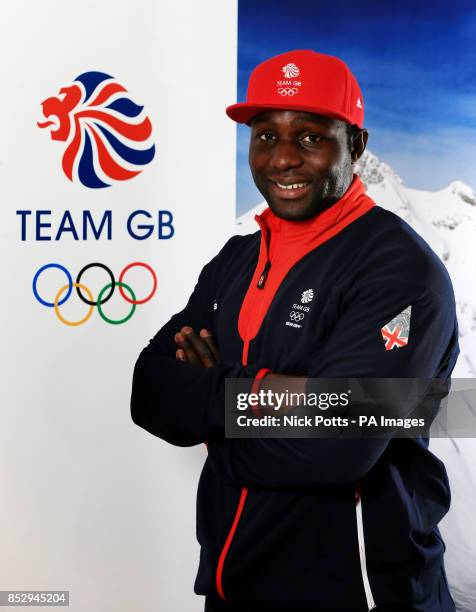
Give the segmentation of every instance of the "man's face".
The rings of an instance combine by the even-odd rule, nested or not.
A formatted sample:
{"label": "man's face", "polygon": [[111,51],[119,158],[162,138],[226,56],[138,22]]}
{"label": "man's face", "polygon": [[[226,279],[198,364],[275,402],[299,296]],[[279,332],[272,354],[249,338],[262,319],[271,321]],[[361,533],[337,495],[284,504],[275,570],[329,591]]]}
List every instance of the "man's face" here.
{"label": "man's face", "polygon": [[284,219],[297,221],[310,218],[323,211],[340,199],[347,189],[352,179],[353,170],[345,122],[306,112],[285,110],[274,110],[257,115],[252,121],[249,154],[249,163],[255,184],[267,202],[274,214]]}

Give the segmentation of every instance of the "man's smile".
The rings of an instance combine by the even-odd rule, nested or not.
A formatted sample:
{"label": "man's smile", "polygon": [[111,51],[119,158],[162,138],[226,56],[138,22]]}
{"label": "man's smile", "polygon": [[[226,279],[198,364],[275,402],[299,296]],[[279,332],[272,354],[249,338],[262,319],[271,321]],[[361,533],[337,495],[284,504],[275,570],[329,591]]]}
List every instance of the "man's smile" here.
{"label": "man's smile", "polygon": [[275,183],[279,188],[284,189],[289,189],[287,190],[301,188],[306,186],[310,183],[306,182],[289,184],[283,184],[279,182],[275,182]]}
{"label": "man's smile", "polygon": [[272,194],[276,196],[283,199],[295,199],[300,198],[309,192],[311,183],[309,182],[299,182],[287,183],[279,181],[270,181]]}

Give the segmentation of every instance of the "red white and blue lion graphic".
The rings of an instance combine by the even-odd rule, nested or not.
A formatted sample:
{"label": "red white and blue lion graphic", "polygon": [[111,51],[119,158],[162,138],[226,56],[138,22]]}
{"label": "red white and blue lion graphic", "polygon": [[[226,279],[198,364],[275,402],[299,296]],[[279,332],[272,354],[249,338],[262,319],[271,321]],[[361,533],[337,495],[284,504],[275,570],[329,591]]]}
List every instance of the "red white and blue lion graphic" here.
{"label": "red white and blue lion graphic", "polygon": [[151,142],[152,124],[143,111],[144,107],[134,103],[127,94],[127,90],[113,77],[102,72],[90,71],[79,75],[70,86],[61,88],[58,96],[48,98],[42,102],[42,108],[46,121],[37,123],[40,128],[51,127],[51,139],[68,142],[62,160],[63,171],[70,181],[78,181],[83,185],[90,188],[100,188],[109,187],[114,182],[128,180],[138,175],[146,164],[153,160],[155,153],[155,146]]}

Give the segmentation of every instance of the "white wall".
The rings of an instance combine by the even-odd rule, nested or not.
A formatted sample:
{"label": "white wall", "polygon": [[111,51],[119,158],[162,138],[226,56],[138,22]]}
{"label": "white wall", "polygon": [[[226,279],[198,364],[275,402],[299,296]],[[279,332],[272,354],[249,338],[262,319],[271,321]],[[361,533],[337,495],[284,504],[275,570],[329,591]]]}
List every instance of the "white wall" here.
{"label": "white wall", "polygon": [[[116,0],[88,1],[34,0],[4,4],[1,15],[0,50],[2,131],[0,151],[2,342],[0,426],[1,545],[0,570],[2,589],[69,589],[72,612],[168,612],[201,610],[204,602],[192,592],[198,561],[198,545],[195,540],[195,491],[205,455],[205,448],[175,449],[135,426],[130,419],[129,406],[132,368],[141,348],[164,322],[184,304],[201,269],[234,230],[235,127],[223,111],[236,97],[236,2],[182,0],[178,2]],[[64,143],[51,141],[48,130],[39,130],[40,103],[88,69],[109,72],[127,87],[133,100],[143,105],[152,122],[157,152],[154,161],[135,179],[104,189],[91,189],[69,182],[60,169]],[[148,261],[158,273],[158,295],[138,308],[130,322],[119,326],[105,324],[96,313],[81,327],[62,326],[52,311],[35,301],[30,287],[35,271],[45,262],[60,261],[74,274],[89,261],[107,262],[116,274],[134,259]],[[17,209],[52,209],[55,220],[64,212],[113,210],[113,240],[76,242],[66,235],[58,242],[21,241]],[[123,230],[127,214],[136,209],[173,211],[176,234],[170,241],[135,241]],[[84,313],[81,303],[67,311],[73,317]],[[134,276],[138,294],[146,281]],[[118,298],[114,308],[124,314]]]}

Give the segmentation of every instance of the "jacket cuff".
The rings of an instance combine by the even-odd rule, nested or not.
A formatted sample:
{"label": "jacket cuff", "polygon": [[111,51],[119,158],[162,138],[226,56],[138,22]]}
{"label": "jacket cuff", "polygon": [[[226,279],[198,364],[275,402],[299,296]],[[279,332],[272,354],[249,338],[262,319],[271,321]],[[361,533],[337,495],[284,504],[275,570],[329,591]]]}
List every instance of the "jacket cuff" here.
{"label": "jacket cuff", "polygon": [[[251,389],[251,393],[258,393],[264,378],[268,373],[272,372],[272,370],[268,368],[261,368],[257,373],[253,381]],[[252,406],[252,411],[255,416],[261,416],[261,414],[258,406]]]}

